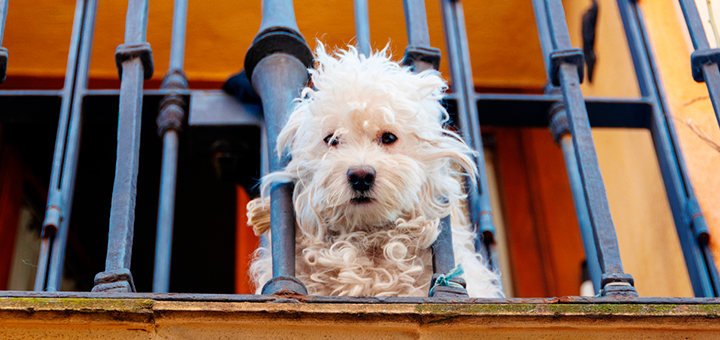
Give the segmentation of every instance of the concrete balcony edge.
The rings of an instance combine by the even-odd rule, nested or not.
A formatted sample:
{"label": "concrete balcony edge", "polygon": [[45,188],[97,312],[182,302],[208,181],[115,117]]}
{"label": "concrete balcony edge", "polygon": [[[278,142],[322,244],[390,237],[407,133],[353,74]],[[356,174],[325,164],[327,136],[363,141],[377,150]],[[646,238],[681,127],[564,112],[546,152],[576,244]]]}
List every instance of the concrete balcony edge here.
{"label": "concrete balcony edge", "polygon": [[668,303],[507,303],[493,304],[471,303],[284,303],[237,301],[189,301],[140,298],[122,298],[97,296],[95,297],[0,297],[0,339],[39,338],[67,339],[88,338],[118,339],[205,339],[254,337],[259,338],[326,338],[361,339],[370,337],[398,339],[473,338],[534,338],[538,337],[598,339],[610,337],[619,338],[665,338],[669,337],[716,338],[720,331],[720,306],[714,299],[699,303],[672,304]]}

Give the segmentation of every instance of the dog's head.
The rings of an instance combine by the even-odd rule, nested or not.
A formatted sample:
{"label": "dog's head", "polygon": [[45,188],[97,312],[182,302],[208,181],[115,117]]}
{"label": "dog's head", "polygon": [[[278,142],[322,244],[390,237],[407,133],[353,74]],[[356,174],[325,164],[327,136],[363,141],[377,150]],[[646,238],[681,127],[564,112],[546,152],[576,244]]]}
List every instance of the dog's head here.
{"label": "dog's head", "polygon": [[419,216],[437,218],[449,213],[449,209],[463,198],[461,170],[474,177],[477,170],[471,158],[472,152],[456,133],[442,128],[449,116],[440,101],[447,86],[437,71],[431,70],[418,74],[390,60],[386,48],[367,57],[358,53],[354,47],[328,55],[321,43],[316,51],[316,68],[310,71],[313,87],[304,89],[278,139],[278,152],[288,151],[292,159],[284,172],[273,179],[287,178],[295,181],[295,208],[300,220],[331,228],[368,228],[390,224],[398,218],[413,218]]}

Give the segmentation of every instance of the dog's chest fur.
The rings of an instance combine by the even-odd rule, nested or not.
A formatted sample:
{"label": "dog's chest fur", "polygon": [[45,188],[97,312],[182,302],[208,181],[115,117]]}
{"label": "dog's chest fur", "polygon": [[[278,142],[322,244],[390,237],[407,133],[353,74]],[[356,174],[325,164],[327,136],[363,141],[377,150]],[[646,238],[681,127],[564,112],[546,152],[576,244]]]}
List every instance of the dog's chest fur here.
{"label": "dog's chest fur", "polygon": [[400,218],[395,224],[349,232],[329,227],[321,241],[314,237],[306,237],[303,232],[304,226],[298,226],[296,248],[296,269],[298,278],[305,283],[310,294],[320,295],[403,296],[426,296],[433,267],[430,246],[436,237],[438,221],[429,221],[423,218],[406,221]]}

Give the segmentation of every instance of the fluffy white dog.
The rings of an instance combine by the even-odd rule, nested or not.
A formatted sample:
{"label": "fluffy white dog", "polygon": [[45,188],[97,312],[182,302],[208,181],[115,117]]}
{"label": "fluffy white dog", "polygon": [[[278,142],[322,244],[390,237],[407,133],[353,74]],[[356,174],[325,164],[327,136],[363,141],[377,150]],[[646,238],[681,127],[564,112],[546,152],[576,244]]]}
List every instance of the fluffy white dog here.
{"label": "fluffy white dog", "polygon": [[[440,101],[447,86],[437,71],[429,70],[415,75],[410,69],[390,60],[386,48],[367,57],[358,53],[353,46],[329,56],[320,42],[316,51],[316,69],[310,71],[313,86],[304,89],[277,141],[277,151],[288,150],[292,159],[284,170],[264,176],[262,186],[263,196],[248,203],[249,222],[258,236],[269,230],[270,222],[268,188],[274,182],[295,182],[293,200],[296,213],[296,274],[312,295],[393,296],[427,296],[433,272],[431,246],[438,236],[440,218],[451,213],[455,260],[463,266],[469,294],[475,297],[501,297],[498,275],[487,269],[480,255],[474,253],[475,234],[464,216],[463,176],[475,177],[477,170],[471,156],[473,152],[456,133],[442,128],[449,116]],[[272,262],[270,249],[259,248],[251,267],[251,274],[259,291],[272,276]]]}

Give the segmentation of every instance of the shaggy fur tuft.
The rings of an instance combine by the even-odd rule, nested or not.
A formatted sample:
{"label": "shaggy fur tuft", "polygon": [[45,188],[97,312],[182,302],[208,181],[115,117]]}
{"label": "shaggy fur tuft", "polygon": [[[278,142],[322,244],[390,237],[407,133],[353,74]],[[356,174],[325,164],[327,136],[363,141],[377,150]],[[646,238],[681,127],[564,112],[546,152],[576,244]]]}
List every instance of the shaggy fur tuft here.
{"label": "shaggy fur tuft", "polygon": [[[284,170],[266,175],[261,183],[263,196],[248,203],[248,218],[257,235],[265,233],[270,227],[268,188],[274,182],[295,182],[293,201],[297,217],[296,248],[296,274],[312,295],[413,296],[427,296],[432,272],[431,245],[438,235],[440,218],[451,213],[456,263],[463,263],[470,296],[495,297],[502,295],[497,274],[487,269],[480,256],[474,252],[474,234],[463,214],[464,194],[461,183],[463,176],[475,177],[477,170],[471,156],[473,152],[456,133],[442,128],[449,116],[440,101],[447,86],[437,71],[430,70],[417,74],[391,60],[387,48],[366,57],[351,46],[332,55],[328,55],[320,42],[316,51],[316,68],[310,70],[313,87],[304,89],[277,141],[278,155],[287,150],[292,159]],[[251,274],[259,290],[272,277],[270,249],[259,248],[251,267]],[[359,167],[375,170],[374,180],[369,190],[360,192],[349,183],[349,169]]]}

